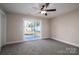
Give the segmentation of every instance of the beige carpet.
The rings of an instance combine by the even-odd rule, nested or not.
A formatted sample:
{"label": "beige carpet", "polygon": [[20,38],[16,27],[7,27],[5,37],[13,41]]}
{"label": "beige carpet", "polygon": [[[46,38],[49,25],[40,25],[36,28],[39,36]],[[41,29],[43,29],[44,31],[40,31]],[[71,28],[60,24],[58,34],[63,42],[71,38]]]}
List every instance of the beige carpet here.
{"label": "beige carpet", "polygon": [[21,43],[15,44],[7,45],[3,47],[2,46],[2,51],[0,53],[2,55],[69,55],[70,53],[70,55],[74,54],[72,55],[79,54],[79,48],[74,46],[69,45],[64,43],[59,42],[55,40],[49,39],[45,39],[43,40],[29,41]]}

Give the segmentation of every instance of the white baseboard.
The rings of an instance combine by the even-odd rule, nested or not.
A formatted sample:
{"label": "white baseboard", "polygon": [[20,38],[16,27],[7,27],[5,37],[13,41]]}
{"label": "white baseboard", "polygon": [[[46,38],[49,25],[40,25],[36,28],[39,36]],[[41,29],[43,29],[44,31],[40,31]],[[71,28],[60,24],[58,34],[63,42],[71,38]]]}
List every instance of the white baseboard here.
{"label": "white baseboard", "polygon": [[69,42],[65,41],[55,38],[50,38],[53,39],[54,39],[61,42],[74,46],[79,47],[79,45]]}
{"label": "white baseboard", "polygon": [[[16,41],[10,42],[6,42],[6,44],[11,44],[18,43],[25,42],[25,40],[21,40],[23,41]],[[48,37],[43,37],[45,38],[40,38],[42,39],[46,39]]]}
{"label": "white baseboard", "polygon": [[[71,45],[78,47],[79,47],[79,45],[69,42],[61,40],[57,38],[52,38],[50,39],[54,39],[61,42]],[[24,42],[23,39],[22,41],[17,41],[9,42],[5,43],[8,44],[19,43]],[[44,39],[43,37],[42,39]],[[0,49],[1,51],[1,47]]]}
{"label": "white baseboard", "polygon": [[25,42],[23,41],[14,41],[12,42],[6,42],[6,44],[11,44],[18,43]]}

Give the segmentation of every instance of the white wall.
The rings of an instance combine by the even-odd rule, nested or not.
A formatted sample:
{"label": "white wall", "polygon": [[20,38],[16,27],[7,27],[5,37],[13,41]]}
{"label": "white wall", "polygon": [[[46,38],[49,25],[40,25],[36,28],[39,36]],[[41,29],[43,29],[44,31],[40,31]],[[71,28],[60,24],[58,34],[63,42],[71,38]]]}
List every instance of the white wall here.
{"label": "white wall", "polygon": [[27,18],[25,19],[27,20],[31,20],[29,19],[33,20],[31,19],[36,20],[41,20],[42,22],[42,34],[43,38],[49,38],[49,20],[41,18],[37,18],[29,16],[28,16],[17,14],[8,13],[7,16],[7,42],[17,42],[15,41],[19,42],[17,41],[23,41],[23,19]]}
{"label": "white wall", "polygon": [[51,31],[51,38],[53,38],[60,41],[70,44],[77,46],[79,46],[79,10],[75,10],[71,12],[60,16],[55,18],[51,20],[51,26],[52,24]]}

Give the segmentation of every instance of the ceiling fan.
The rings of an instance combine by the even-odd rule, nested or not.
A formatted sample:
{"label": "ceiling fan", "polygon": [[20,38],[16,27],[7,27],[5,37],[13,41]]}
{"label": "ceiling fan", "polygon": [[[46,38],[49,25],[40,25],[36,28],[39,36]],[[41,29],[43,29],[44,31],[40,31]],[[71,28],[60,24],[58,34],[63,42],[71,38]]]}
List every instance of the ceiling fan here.
{"label": "ceiling fan", "polygon": [[42,11],[40,13],[45,15],[46,16],[47,16],[47,12],[52,12],[57,10],[55,9],[48,9],[49,3],[46,3],[42,5],[40,10]]}

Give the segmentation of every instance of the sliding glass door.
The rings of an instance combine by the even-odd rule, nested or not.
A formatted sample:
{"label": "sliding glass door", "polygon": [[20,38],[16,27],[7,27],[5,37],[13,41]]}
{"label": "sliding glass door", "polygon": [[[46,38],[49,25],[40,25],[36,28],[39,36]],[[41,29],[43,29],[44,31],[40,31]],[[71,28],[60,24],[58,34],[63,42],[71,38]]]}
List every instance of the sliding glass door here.
{"label": "sliding glass door", "polygon": [[37,40],[41,39],[41,21],[35,20],[25,20],[24,23],[24,40],[27,41],[33,40]]}

